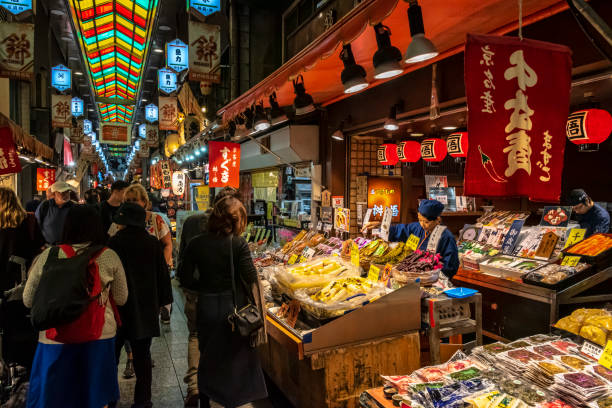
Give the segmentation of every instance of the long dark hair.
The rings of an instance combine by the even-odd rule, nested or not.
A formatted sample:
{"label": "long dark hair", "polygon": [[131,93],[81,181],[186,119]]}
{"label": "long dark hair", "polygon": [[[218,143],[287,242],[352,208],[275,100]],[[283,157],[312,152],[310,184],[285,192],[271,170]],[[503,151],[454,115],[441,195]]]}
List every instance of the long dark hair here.
{"label": "long dark hair", "polygon": [[216,202],[209,219],[208,227],[210,232],[220,235],[230,235],[230,234],[238,236],[242,234],[246,228],[247,218],[246,210],[242,202],[231,195],[227,195]]}
{"label": "long dark hair", "polygon": [[89,242],[95,245],[105,245],[106,237],[101,218],[97,211],[90,206],[82,205],[75,205],[69,209],[64,226],[62,241],[63,244],[75,244]]}

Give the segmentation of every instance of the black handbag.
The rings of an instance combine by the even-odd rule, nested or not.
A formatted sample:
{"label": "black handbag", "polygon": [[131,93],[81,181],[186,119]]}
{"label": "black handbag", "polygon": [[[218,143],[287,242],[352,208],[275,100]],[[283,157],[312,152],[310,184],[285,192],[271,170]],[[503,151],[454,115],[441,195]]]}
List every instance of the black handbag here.
{"label": "black handbag", "polygon": [[243,337],[249,337],[258,330],[263,327],[263,320],[260,312],[258,308],[254,303],[249,295],[250,291],[241,279],[241,283],[245,286],[246,296],[248,300],[246,305],[238,310],[236,298],[236,282],[234,270],[233,249],[233,240],[230,234],[230,267],[232,286],[232,293],[234,308],[233,312],[227,317],[228,321],[232,327],[232,331],[237,332]]}

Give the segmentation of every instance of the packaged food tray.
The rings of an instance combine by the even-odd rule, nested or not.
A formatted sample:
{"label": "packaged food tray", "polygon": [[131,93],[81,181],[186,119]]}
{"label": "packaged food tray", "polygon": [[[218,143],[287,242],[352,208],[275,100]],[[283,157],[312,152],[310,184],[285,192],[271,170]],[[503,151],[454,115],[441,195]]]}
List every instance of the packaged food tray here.
{"label": "packaged food tray", "polygon": [[549,289],[557,291],[563,290],[593,275],[596,273],[596,269],[589,265],[585,270],[579,271],[573,275],[566,278],[560,281],[555,284],[549,284],[541,282],[535,279],[532,279],[531,274],[533,273],[537,273],[537,270],[531,273],[526,274],[522,279],[524,283]]}
{"label": "packaged food tray", "polygon": [[565,249],[562,251],[564,255],[577,256],[581,256],[581,261],[589,264],[594,266],[594,269],[599,270],[606,267],[612,263],[612,247],[611,247],[595,256],[585,255],[571,251],[586,241],[590,240],[598,236],[604,236],[612,239],[612,234],[606,234],[598,233]]}

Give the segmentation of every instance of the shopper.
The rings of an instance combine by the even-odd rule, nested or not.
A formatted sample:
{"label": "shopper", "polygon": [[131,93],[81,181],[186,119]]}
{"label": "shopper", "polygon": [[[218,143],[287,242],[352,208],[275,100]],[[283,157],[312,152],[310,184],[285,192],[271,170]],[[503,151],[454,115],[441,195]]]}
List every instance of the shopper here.
{"label": "shopper", "polygon": [[100,208],[104,231],[107,233],[113,221],[113,219],[123,201],[125,189],[130,186],[127,182],[120,180],[113,183],[111,187],[111,194],[108,200],[102,201]]}
{"label": "shopper", "polygon": [[572,206],[573,212],[577,214],[577,219],[580,225],[580,227],[586,229],[585,238],[590,236],[595,233],[608,233],[610,230],[610,215],[607,210],[595,203],[593,201],[586,193],[583,189],[575,189],[570,192],[569,199],[569,204]]}
{"label": "shopper", "polygon": [[[128,289],[122,264],[116,253],[107,247],[95,253],[92,258],[98,270],[101,286],[104,290],[98,299],[98,303],[105,306],[104,321],[101,334],[97,340],[77,343],[60,343],[50,340],[48,336],[53,337],[53,332],[41,331],[31,374],[27,408],[100,408],[119,398],[119,391],[115,358],[115,339],[117,323],[113,310],[111,297],[117,305],[123,305],[128,297]],[[50,271],[49,264],[57,268],[57,260],[66,258],[74,252],[78,255],[85,251],[92,250],[92,246],[103,245],[105,238],[100,218],[94,209],[82,205],[76,205],[69,210],[63,233],[62,246],[48,248],[33,263],[23,294],[24,304],[31,309],[38,293],[42,276]]]}
{"label": "shopper", "polygon": [[[188,392],[184,402],[185,407],[197,407],[199,398],[198,393],[197,375],[200,355],[198,345],[197,323],[196,319],[198,294],[197,287],[193,287],[189,284],[194,280],[192,276],[188,276],[181,277],[180,272],[187,272],[181,267],[187,245],[190,241],[198,235],[207,231],[208,221],[212,209],[207,211],[192,215],[185,220],[181,231],[178,258],[177,276],[181,284],[185,298],[184,311],[189,331],[188,362],[188,366],[187,371],[184,377],[184,381],[188,387]],[[231,196],[237,199],[241,198],[238,190],[230,187],[227,187],[216,196],[213,204],[225,196]]]}
{"label": "shopper", "polygon": [[26,212],[28,212],[35,213],[39,205],[41,204],[42,200],[40,196],[39,195],[35,195],[32,199],[25,204],[25,208]]}
{"label": "shopper", "polygon": [[136,203],[126,202],[120,208],[115,218],[119,231],[109,240],[109,247],[116,251],[124,265],[129,293],[127,303],[119,309],[123,325],[118,333],[116,345],[116,359],[118,364],[122,346],[125,339],[130,342],[133,355],[133,364],[136,376],[133,407],[140,408],[152,407],[151,398],[152,371],[150,347],[153,337],[159,337],[160,331],[158,316],[161,305],[171,304],[173,300],[170,279],[160,242],[145,230],[146,211]]}
{"label": "shopper", "polygon": [[100,203],[100,198],[97,190],[95,189],[90,189],[85,192],[84,195],[85,204],[98,206]]}
{"label": "shopper", "polygon": [[28,317],[29,313],[20,299],[13,299],[4,296],[5,292],[13,289],[25,282],[25,273],[30,266],[35,256],[41,252],[44,242],[40,229],[33,214],[27,212],[23,209],[15,192],[7,187],[0,187],[0,299],[4,299],[0,303],[0,330],[2,334],[2,348],[1,353],[5,361],[17,363],[29,369],[32,363],[36,346],[37,333],[31,326]]}
{"label": "shopper", "polygon": [[36,211],[36,217],[46,243],[53,245],[60,243],[67,215],[71,208],[77,204],[70,200],[70,191],[74,192],[74,188],[69,184],[63,181],[57,181],[51,187],[51,194],[52,198],[43,202]]}
{"label": "shopper", "polygon": [[[236,306],[240,308],[246,304],[249,297],[261,309],[261,299],[259,290],[257,273],[246,241],[239,236],[245,231],[247,219],[245,208],[239,200],[231,196],[227,196],[216,202],[209,219],[208,230],[190,241],[187,246],[182,264],[183,271],[180,276],[191,276],[193,280],[188,286],[198,290],[197,326],[199,339],[200,359],[198,375],[198,382],[201,407],[208,407],[211,399],[227,407],[235,407],[268,396],[259,359],[255,348],[251,347],[251,340],[233,332],[227,318]],[[237,292],[237,305],[233,302],[232,290],[231,267],[233,261],[235,281]]]}

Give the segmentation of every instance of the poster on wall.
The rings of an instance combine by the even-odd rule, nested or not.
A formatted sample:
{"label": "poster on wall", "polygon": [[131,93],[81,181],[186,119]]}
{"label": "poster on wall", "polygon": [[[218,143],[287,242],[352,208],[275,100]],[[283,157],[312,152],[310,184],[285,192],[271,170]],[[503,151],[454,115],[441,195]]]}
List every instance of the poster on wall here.
{"label": "poster on wall", "polygon": [[350,209],[338,207],[333,210],[335,211],[334,218],[334,229],[338,231],[349,232],[350,230]]}
{"label": "poster on wall", "polygon": [[131,125],[118,123],[108,124],[103,124],[99,125],[101,127],[99,143],[104,144],[123,145],[127,145],[131,144]]}
{"label": "poster on wall", "polygon": [[52,117],[52,127],[63,128],[69,128],[72,126],[72,122],[71,105],[72,99],[71,95],[52,95],[51,101]]}
{"label": "poster on wall", "polygon": [[55,169],[49,168],[37,168],[36,184],[38,192],[46,191],[51,185],[55,183]]}
{"label": "poster on wall", "polygon": [[21,171],[21,166],[15,144],[13,138],[11,129],[8,127],[2,127],[0,130],[0,175],[17,173]]}
{"label": "poster on wall", "polygon": [[561,178],[566,137],[565,127],[568,116],[572,66],[570,49],[562,45],[512,37],[468,34],[465,55],[465,74],[467,102],[469,111],[468,125],[470,140],[465,172],[465,195],[496,197],[528,197],[531,201],[559,202],[561,192]]}
{"label": "poster on wall", "polygon": [[230,187],[239,188],[240,154],[240,144],[225,142],[209,142],[209,165],[210,172],[209,187]]}
{"label": "poster on wall", "polygon": [[390,208],[393,222],[400,222],[400,216],[402,193],[402,179],[399,177],[367,177],[368,189],[367,208],[373,210],[369,221],[381,221],[383,217],[385,209]]}
{"label": "poster on wall", "polygon": [[210,202],[209,204],[210,198],[210,190],[209,186],[196,186],[193,191],[194,191],[194,200],[197,206],[197,210],[201,211],[205,211],[209,208]]}
{"label": "poster on wall", "polygon": [[177,101],[176,97],[163,97],[159,96],[159,129],[164,130],[177,131],[178,127],[178,108]]}
{"label": "poster on wall", "polygon": [[220,63],[220,36],[221,28],[217,25],[211,25],[193,21],[189,21],[189,51],[190,55],[189,68],[189,80],[200,82],[204,81],[218,83],[220,82],[220,75],[219,71]]}
{"label": "poster on wall", "polygon": [[34,54],[34,25],[21,23],[8,23],[4,20],[0,25],[0,77],[4,77],[19,80],[31,80],[33,76]]}

